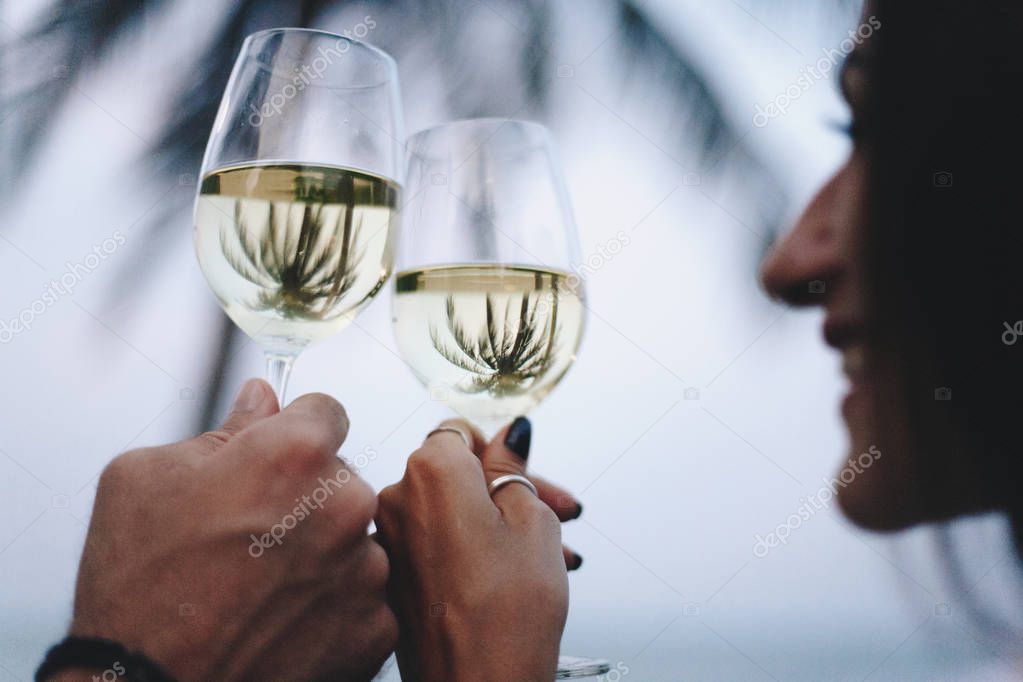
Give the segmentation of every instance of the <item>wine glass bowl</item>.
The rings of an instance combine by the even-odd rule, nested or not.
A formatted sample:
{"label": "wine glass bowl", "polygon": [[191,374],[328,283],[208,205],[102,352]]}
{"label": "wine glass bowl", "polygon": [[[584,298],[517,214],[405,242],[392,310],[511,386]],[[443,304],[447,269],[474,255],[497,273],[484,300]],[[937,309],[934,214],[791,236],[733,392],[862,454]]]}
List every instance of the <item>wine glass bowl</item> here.
{"label": "wine glass bowl", "polygon": [[396,65],[387,54],[362,42],[324,32],[304,29],[272,29],[251,35],[244,42],[221,103],[204,157],[195,214],[195,246],[201,270],[228,316],[266,351],[270,380],[282,401],[291,362],[304,348],[341,330],[377,294],[391,273],[397,234],[396,212],[400,197],[403,166],[400,110]]}
{"label": "wine glass bowl", "polygon": [[533,408],[555,387],[573,363],[585,328],[585,302],[582,281],[570,271],[578,253],[574,220],[547,131],[537,123],[497,119],[475,119],[442,125],[413,135],[408,142],[408,201],[403,211],[403,239],[399,251],[393,310],[396,339],[403,357],[434,398],[442,400],[459,413],[490,431]]}

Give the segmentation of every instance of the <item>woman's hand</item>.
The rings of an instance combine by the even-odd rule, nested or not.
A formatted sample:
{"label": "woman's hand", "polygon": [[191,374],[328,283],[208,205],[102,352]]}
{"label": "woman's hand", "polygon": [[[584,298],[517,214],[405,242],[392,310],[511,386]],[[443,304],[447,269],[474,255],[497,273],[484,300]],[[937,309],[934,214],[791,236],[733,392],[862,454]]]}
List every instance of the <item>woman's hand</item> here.
{"label": "woman's hand", "polygon": [[[551,507],[520,483],[509,483],[489,497],[487,483],[504,474],[524,474],[530,439],[529,422],[522,417],[487,445],[469,425],[458,420],[444,423],[464,433],[476,452],[456,433],[438,430],[410,457],[402,481],[381,491],[376,524],[391,558],[390,596],[401,625],[397,656],[404,680],[532,680],[550,682],[555,677],[559,647],[568,608],[567,562],[579,564],[577,557],[561,547],[559,519]],[[575,518],[581,508],[566,494],[546,484],[543,493],[568,518]]]}
{"label": "woman's hand", "polygon": [[370,487],[349,470],[336,454],[347,433],[348,421],[342,406],[325,395],[306,395],[281,412],[268,384],[251,380],[243,389],[224,428],[184,442],[126,453],[113,461],[101,477],[77,583],[72,635],[111,638],[154,659],[180,680],[241,680],[370,679],[395,646],[398,625],[386,601],[388,561],[383,549],[366,532],[376,510],[376,498]]}

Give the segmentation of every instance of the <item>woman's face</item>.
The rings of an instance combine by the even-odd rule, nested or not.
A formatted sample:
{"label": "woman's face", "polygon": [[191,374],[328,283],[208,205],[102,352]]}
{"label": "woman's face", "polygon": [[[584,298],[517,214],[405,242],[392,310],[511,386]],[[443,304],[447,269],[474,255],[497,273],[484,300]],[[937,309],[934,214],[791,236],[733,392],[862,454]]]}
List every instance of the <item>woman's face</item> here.
{"label": "woman's face", "polygon": [[795,305],[814,305],[823,307],[826,314],[823,331],[825,341],[840,352],[850,387],[840,406],[850,437],[851,450],[840,468],[845,486],[838,488],[838,499],[848,518],[863,526],[881,529],[899,528],[935,516],[934,510],[926,510],[914,493],[915,462],[898,443],[903,441],[899,434],[881,433],[875,419],[877,390],[891,384],[872,367],[868,350],[864,253],[864,202],[867,168],[857,131],[869,90],[868,68],[872,54],[866,42],[850,55],[841,75],[842,91],[853,113],[852,135],[855,147],[845,163],[813,199],[791,232],[776,245],[762,265],[762,280],[769,294]]}

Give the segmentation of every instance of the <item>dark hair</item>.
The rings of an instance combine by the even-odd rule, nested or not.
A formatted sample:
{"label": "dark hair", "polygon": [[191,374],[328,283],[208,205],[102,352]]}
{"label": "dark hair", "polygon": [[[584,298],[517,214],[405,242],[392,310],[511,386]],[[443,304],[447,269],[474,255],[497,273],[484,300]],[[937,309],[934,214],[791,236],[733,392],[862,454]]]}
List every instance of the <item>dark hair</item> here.
{"label": "dark hair", "polygon": [[1023,437],[1023,335],[1013,344],[1016,322],[1023,319],[1023,218],[1020,211],[1023,188],[1023,135],[1017,103],[1023,80],[1023,5],[1008,2],[935,0],[920,2],[878,0],[874,3],[881,28],[877,31],[863,146],[869,167],[867,257],[875,350],[883,375],[897,377],[894,386],[881,387],[881,420],[907,434],[906,453],[918,463],[915,494],[934,507],[960,512],[1004,509],[1012,521],[1017,549],[1023,554]]}

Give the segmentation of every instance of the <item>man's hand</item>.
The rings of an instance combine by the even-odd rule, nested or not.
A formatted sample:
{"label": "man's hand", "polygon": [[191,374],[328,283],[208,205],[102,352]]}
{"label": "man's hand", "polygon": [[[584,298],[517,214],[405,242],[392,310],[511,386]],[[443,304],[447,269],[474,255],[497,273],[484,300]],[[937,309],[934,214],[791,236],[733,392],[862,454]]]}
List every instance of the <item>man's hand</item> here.
{"label": "man's hand", "polygon": [[347,433],[348,421],[341,404],[319,393],[301,397],[281,412],[268,384],[254,380],[246,383],[224,428],[177,444],[128,452],[115,459],[102,474],[77,583],[72,635],[110,638],[148,655],[180,680],[294,679],[370,679],[393,649],[397,636],[397,623],[385,600],[389,563],[383,550],[366,533],[377,507],[374,492],[335,456]]}

